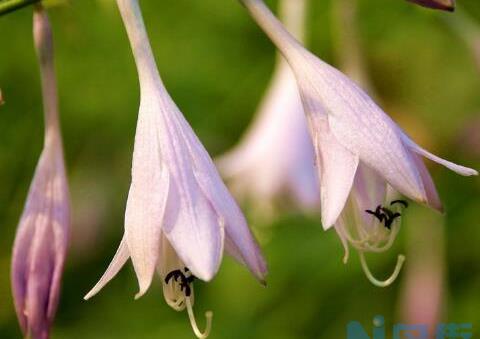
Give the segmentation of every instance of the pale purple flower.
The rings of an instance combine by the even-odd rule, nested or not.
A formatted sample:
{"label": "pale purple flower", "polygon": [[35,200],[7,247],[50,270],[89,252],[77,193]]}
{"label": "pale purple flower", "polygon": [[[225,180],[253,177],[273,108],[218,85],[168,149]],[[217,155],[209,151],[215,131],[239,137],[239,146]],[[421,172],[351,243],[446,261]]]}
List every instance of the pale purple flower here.
{"label": "pale purple flower", "polygon": [[434,9],[438,9],[453,12],[455,9],[455,0],[406,0],[408,1],[419,5],[425,7]]}
{"label": "pale purple flower", "polygon": [[[221,180],[211,159],[171,98],[162,84],[153,56],[137,0],[116,0],[128,32],[139,75],[141,96],[132,166],[132,180],[127,203],[125,218],[125,233],[114,259],[97,285],[87,294],[86,299],[94,295],[109,281],[113,278],[130,257],[136,273],[140,289],[136,297],[142,296],[148,290],[156,269],[164,284],[164,294],[169,305],[177,309],[183,309],[186,305],[196,336],[203,337],[208,335],[209,330],[201,334],[193,320],[191,284],[185,281],[192,274],[203,281],[210,281],[218,270],[224,249],[247,267],[262,282],[266,273],[265,263],[241,211]],[[177,272],[176,279],[168,279],[168,273]]]}
{"label": "pale purple flower", "polygon": [[[294,203],[305,209],[310,209],[316,206],[319,201],[318,179],[314,163],[314,149],[310,138],[301,100],[293,73],[283,58],[279,56],[271,83],[266,95],[260,106],[254,122],[238,145],[220,158],[217,162],[221,172],[230,182],[232,189],[240,197],[246,200],[252,200],[253,204],[264,213],[273,210],[275,203],[287,194]],[[283,8],[283,17],[289,30],[300,38],[303,34],[305,3],[300,0],[293,1],[285,0],[281,4]]]}
{"label": "pale purple flower", "polygon": [[391,118],[382,111],[362,89],[341,72],[322,61],[307,50],[289,34],[261,0],[244,0],[242,1],[256,21],[273,41],[288,61],[296,76],[307,117],[311,134],[316,152],[320,181],[322,218],[323,228],[328,229],[334,225],[344,207],[352,187],[359,162],[373,170],[398,192],[416,201],[424,203],[438,210],[442,207],[431,178],[421,158],[428,158],[462,175],[469,176],[478,174],[475,170],[457,165],[433,155],[413,142]]}
{"label": "pale purple flower", "polygon": [[23,332],[26,337],[36,339],[45,339],[49,337],[49,330],[55,315],[59,297],[62,273],[66,255],[70,223],[70,208],[68,186],[65,171],[61,137],[59,128],[56,86],[53,61],[53,44],[48,17],[41,7],[37,7],[34,13],[34,38],[40,63],[45,114],[45,140],[44,147],[31,184],[26,203],[18,228],[12,253],[12,288],[16,312]]}

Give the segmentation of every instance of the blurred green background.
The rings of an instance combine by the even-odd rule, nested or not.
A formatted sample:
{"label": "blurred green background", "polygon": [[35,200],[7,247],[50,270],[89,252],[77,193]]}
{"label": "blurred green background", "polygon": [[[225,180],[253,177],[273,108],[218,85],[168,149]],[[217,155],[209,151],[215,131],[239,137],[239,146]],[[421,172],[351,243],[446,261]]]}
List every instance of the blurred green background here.
{"label": "blurred green background", "polygon": [[[347,266],[342,263],[343,250],[334,231],[322,232],[318,216],[290,212],[281,214],[271,225],[251,217],[251,224],[261,241],[269,265],[268,288],[261,287],[244,268],[227,257],[213,283],[196,283],[196,313],[202,329],[204,310],[214,310],[213,338],[345,338],[347,322],[357,320],[370,330],[374,314],[384,314],[387,329],[399,321],[405,273],[421,255],[414,255],[416,250],[441,248],[432,254],[438,258],[445,277],[443,321],[473,324],[473,339],[480,335],[480,179],[463,178],[439,166],[428,163],[447,211],[444,217],[417,205],[406,211],[404,226],[394,248],[382,256],[369,256],[372,268],[379,277],[390,273],[398,253],[407,253],[405,270],[391,287],[383,289],[372,286],[363,275],[357,255],[353,254]],[[137,288],[132,266],[128,265],[99,295],[86,303],[82,298],[104,271],[114,253],[123,233],[123,215],[130,177],[130,166],[139,96],[135,68],[124,30],[114,2],[110,0],[75,1],[50,9],[50,15],[54,29],[62,124],[73,205],[73,234],[53,338],[193,338],[186,313],[177,313],[165,305],[159,281],[138,301],[132,300]],[[446,19],[455,15],[422,9],[401,0],[360,0],[358,28],[369,73],[382,105],[419,143],[441,156],[476,169],[480,168],[480,74],[468,44]],[[248,125],[269,81],[274,65],[274,49],[236,0],[142,0],[141,4],[161,74],[171,94],[213,157],[234,145]],[[6,102],[0,112],[0,339],[21,337],[14,313],[9,280],[10,254],[16,227],[42,145],[43,125],[38,69],[31,38],[31,7],[0,18],[0,85]],[[308,46],[326,61],[338,66],[337,32],[332,17],[334,0],[310,0],[308,16]],[[458,1],[464,12],[480,23],[480,3],[476,0]]]}

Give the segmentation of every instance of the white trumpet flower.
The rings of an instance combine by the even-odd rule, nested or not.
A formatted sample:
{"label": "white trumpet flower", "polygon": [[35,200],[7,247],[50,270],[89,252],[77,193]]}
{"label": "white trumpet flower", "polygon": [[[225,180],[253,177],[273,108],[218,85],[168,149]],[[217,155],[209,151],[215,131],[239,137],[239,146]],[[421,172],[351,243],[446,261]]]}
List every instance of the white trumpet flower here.
{"label": "white trumpet flower", "polygon": [[132,260],[140,289],[136,297],[142,296],[148,289],[157,270],[163,282],[164,292],[167,303],[178,311],[186,307],[195,334],[201,338],[208,336],[210,329],[211,313],[207,313],[207,330],[203,333],[198,329],[193,314],[192,284],[194,276],[205,281],[210,281],[216,273],[221,262],[224,249],[244,265],[263,283],[266,272],[266,266],[259,249],[247,226],[245,218],[223,183],[210,157],[167,92],[161,80],[153,55],[137,0],[116,0],[130,40],[139,75],[141,99],[135,141],[132,169],[132,179],[125,215],[125,233],[115,256],[104,275],[93,289],[87,294],[86,299],[92,297],[115,276],[128,259]]}

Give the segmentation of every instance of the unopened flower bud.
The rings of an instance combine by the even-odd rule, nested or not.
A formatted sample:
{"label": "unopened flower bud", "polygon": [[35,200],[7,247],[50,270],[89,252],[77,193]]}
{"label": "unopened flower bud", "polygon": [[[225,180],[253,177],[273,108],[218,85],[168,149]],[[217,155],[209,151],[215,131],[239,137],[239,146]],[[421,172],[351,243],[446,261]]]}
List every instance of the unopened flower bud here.
{"label": "unopened flower bud", "polygon": [[34,16],[34,38],[40,65],[45,116],[45,143],[32,181],[23,213],[18,227],[12,254],[12,289],[15,306],[21,329],[26,337],[33,339],[48,339],[49,331],[55,315],[59,297],[62,273],[65,260],[70,224],[70,208],[68,188],[65,171],[61,138],[58,121],[58,109],[55,77],[53,67],[53,53],[51,32],[48,17],[41,7],[37,7]]}

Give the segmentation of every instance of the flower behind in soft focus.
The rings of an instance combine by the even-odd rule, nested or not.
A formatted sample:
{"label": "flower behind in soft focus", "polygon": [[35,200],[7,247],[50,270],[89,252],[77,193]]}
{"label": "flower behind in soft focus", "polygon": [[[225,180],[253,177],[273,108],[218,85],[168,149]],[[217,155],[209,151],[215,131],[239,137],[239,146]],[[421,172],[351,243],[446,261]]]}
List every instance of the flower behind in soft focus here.
{"label": "flower behind in soft focus", "polygon": [[[314,152],[294,75],[285,60],[279,56],[270,87],[260,107],[254,122],[240,143],[217,161],[221,172],[231,183],[232,190],[241,198],[245,200],[252,200],[255,207],[264,214],[273,210],[274,204],[286,196],[295,204],[305,209],[313,209],[319,201],[318,181],[314,161]],[[294,1],[284,0],[282,3],[284,20],[290,31],[300,38],[303,34],[305,3],[299,0]]]}
{"label": "flower behind in soft focus", "polygon": [[136,297],[142,296],[148,289],[157,270],[163,282],[165,298],[168,304],[178,311],[186,308],[195,334],[199,337],[207,337],[210,331],[211,313],[207,313],[207,329],[204,334],[199,331],[193,316],[193,281],[195,277],[209,282],[216,273],[221,262],[224,250],[246,266],[262,282],[266,273],[266,266],[255,241],[248,228],[244,216],[221,180],[212,161],[164,87],[155,63],[137,0],[117,0],[118,5],[130,40],[140,79],[141,100],[138,118],[132,168],[132,179],[126,208],[124,237],[112,262],[99,282],[85,298],[90,298],[115,276],[127,260],[131,259],[136,273],[140,289]]}
{"label": "flower behind in soft focus", "polygon": [[70,208],[68,186],[65,171],[61,137],[59,128],[57,96],[53,60],[53,43],[48,18],[42,7],[37,7],[34,14],[34,37],[40,64],[45,114],[45,142],[28,195],[27,201],[17,230],[12,257],[12,288],[16,312],[23,332],[26,337],[36,339],[45,339],[49,337],[49,330],[55,315],[59,297],[61,281],[67,246],[70,223]]}
{"label": "flower behind in soft focus", "polygon": [[455,0],[406,0],[408,1],[419,5],[425,7],[429,8],[442,10],[449,11],[453,12],[455,9]]}

